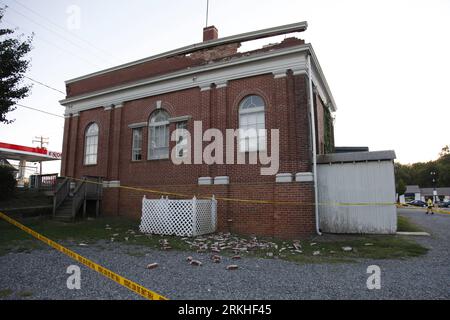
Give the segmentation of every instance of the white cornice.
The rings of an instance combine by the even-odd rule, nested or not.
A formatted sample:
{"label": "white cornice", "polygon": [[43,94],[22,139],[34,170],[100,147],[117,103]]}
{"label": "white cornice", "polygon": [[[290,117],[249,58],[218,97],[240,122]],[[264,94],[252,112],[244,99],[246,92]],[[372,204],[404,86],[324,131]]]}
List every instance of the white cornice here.
{"label": "white cornice", "polygon": [[173,117],[168,119],[169,122],[172,123],[187,121],[191,119],[193,117],[190,115],[184,115],[186,116]]}
{"label": "white cornice", "polygon": [[[65,105],[85,99],[110,93],[150,84],[171,80],[185,76],[195,76],[190,80],[196,85],[192,85],[192,87],[198,86],[202,87],[206,87],[215,81],[209,83],[196,80],[198,73],[203,73],[220,69],[227,68],[258,61],[265,60],[296,53],[308,51],[309,49],[309,45],[301,45],[294,47],[256,54],[249,56],[237,58],[231,60],[214,63],[175,72],[161,76],[145,79],[130,83],[101,90],[68,98],[60,101],[61,105]],[[220,79],[219,81],[225,81],[228,79]],[[281,65],[277,70],[283,69]]]}
{"label": "white cornice", "polygon": [[133,123],[128,125],[128,127],[132,129],[137,128],[145,127],[149,124],[146,122],[141,122],[139,123]]}
{"label": "white cornice", "polygon": [[[264,74],[270,74],[279,75],[289,69],[299,73],[305,73],[307,69],[305,56],[313,50],[309,44],[297,46],[238,58],[227,61],[223,61],[172,73],[161,76],[143,80],[65,99],[59,102],[66,107],[66,113],[72,113],[112,104],[117,105],[125,102],[157,95],[196,87],[207,88],[213,83],[222,85],[228,81]],[[324,101],[331,101],[334,107],[334,102],[328,89],[320,67],[316,67],[313,73],[313,80],[318,87],[323,87],[321,94]]]}

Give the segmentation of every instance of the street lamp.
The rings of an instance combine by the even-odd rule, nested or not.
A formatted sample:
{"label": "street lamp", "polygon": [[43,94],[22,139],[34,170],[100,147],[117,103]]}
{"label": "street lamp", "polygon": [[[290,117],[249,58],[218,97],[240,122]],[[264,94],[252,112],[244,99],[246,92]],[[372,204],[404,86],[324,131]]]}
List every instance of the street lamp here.
{"label": "street lamp", "polygon": [[433,193],[433,205],[436,201],[436,199],[435,199],[437,191],[436,193],[436,173],[435,171],[431,171],[430,174],[431,178],[432,176]]}

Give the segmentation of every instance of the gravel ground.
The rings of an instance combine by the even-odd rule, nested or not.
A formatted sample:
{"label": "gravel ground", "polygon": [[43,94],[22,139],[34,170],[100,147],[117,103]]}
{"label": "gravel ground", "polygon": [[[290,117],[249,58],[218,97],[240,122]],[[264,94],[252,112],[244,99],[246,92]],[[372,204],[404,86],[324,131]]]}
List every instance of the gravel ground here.
{"label": "gravel ground", "polygon": [[[101,243],[85,247],[68,245],[71,249],[136,282],[171,299],[450,299],[450,269],[448,265],[450,261],[450,215],[438,214],[428,216],[418,211],[399,209],[399,213],[409,217],[433,235],[429,237],[416,237],[420,243],[431,249],[425,256],[403,260],[362,260],[358,263],[312,264],[300,265],[282,260],[270,259],[244,258],[238,261],[239,269],[232,271],[225,270],[226,265],[236,263],[226,258],[219,264],[212,263],[209,259],[209,254],[192,254],[193,257],[202,261],[204,266],[197,267],[187,264],[186,258],[190,253],[160,251],[114,243]],[[31,253],[11,253],[0,257],[0,291],[10,289],[14,293],[2,299],[139,299],[140,297],[89,269],[81,265],[81,290],[70,290],[65,286],[69,275],[65,273],[68,266],[77,263],[53,249],[35,250]],[[366,286],[367,275],[366,270],[368,266],[375,264],[381,268],[381,290],[368,290]],[[157,261],[160,267],[148,271],[144,266]]]}

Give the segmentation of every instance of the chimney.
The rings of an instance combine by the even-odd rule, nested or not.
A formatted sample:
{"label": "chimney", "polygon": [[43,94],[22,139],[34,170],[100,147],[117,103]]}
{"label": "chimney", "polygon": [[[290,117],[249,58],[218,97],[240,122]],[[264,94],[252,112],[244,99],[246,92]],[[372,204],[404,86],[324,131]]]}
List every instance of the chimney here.
{"label": "chimney", "polygon": [[203,29],[203,42],[214,40],[218,39],[218,29],[214,26],[208,26]]}

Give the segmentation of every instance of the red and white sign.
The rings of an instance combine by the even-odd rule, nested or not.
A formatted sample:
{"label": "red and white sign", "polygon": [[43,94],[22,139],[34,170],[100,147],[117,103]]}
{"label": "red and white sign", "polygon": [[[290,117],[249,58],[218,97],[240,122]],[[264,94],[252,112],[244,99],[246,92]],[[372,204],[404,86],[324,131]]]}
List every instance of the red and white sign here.
{"label": "red and white sign", "polygon": [[43,161],[60,160],[61,158],[61,152],[50,151],[45,148],[34,147],[30,147],[13,144],[0,142],[0,157],[3,158],[15,160],[25,160],[31,162]]}

